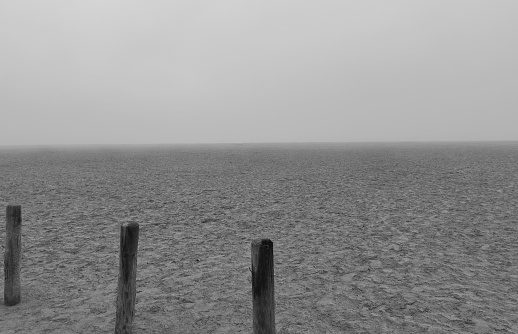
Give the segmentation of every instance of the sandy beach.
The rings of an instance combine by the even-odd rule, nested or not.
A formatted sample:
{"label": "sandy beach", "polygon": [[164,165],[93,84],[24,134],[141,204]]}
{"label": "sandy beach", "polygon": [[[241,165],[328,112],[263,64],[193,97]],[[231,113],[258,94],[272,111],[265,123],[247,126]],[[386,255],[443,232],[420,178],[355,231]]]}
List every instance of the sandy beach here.
{"label": "sandy beach", "polygon": [[[518,333],[518,147],[516,143],[441,144],[258,145],[194,146],[61,150],[53,148],[21,151],[0,150],[0,206],[4,211],[7,204],[22,205],[22,303],[8,308],[0,299],[0,332],[4,334],[33,333],[114,333],[120,223],[131,221],[140,223],[134,333],[252,333],[250,246],[253,239],[267,237],[274,242],[276,317],[277,333]],[[4,252],[5,227],[0,227],[0,254]]]}

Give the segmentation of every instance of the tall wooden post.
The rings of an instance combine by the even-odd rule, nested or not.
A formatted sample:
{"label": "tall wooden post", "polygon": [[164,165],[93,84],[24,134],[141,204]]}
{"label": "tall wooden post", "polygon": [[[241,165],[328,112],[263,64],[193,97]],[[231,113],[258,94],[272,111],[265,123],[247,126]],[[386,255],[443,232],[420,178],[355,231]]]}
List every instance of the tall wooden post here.
{"label": "tall wooden post", "polygon": [[119,270],[116,310],[116,317],[115,334],[132,334],[132,324],[134,316],[134,311],[136,296],[136,280],[139,227],[138,223],[125,223],[121,225],[120,241]]}
{"label": "tall wooden post", "polygon": [[6,209],[6,244],[4,258],[4,303],[8,306],[12,306],[20,303],[21,299],[20,267],[21,253],[21,205],[8,205]]}
{"label": "tall wooden post", "polygon": [[252,241],[251,253],[252,269],[252,284],[253,306],[253,334],[275,334],[275,312],[274,289],[274,271],[273,244],[271,240],[267,239],[257,239]]}

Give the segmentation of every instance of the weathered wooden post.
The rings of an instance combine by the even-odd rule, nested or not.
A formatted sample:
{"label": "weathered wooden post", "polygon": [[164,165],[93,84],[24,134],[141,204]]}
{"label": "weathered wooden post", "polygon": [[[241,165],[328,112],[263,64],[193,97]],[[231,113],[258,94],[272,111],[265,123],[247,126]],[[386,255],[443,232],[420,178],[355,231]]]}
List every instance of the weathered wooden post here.
{"label": "weathered wooden post", "polygon": [[134,316],[134,311],[136,296],[136,280],[139,227],[138,223],[123,223],[121,226],[120,240],[119,271],[116,310],[116,317],[115,334],[132,334],[132,324]]}
{"label": "weathered wooden post", "polygon": [[273,244],[271,240],[267,239],[257,239],[252,241],[251,253],[252,271],[252,284],[253,306],[253,334],[275,334],[275,312],[274,289],[274,271]]}
{"label": "weathered wooden post", "polygon": [[4,257],[4,304],[8,306],[13,306],[21,302],[20,274],[21,246],[21,205],[8,205],[6,208],[6,243]]}

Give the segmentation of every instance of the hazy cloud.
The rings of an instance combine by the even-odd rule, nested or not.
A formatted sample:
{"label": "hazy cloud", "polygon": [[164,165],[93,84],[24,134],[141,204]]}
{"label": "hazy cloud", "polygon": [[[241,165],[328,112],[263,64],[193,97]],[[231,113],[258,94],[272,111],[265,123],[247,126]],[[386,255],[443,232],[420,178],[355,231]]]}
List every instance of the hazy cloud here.
{"label": "hazy cloud", "polygon": [[431,1],[234,1],[52,1],[13,1],[2,3],[0,13],[0,107],[3,125],[0,133],[0,144],[55,144],[310,141],[498,140],[518,140],[516,126],[518,119],[518,26],[516,1]]}

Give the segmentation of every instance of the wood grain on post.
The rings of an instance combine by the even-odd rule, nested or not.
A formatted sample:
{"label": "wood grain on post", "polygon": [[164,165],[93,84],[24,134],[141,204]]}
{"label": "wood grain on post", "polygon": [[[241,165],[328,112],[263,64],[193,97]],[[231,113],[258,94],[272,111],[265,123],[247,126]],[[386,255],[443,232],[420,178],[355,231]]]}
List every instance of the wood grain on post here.
{"label": "wood grain on post", "polygon": [[120,241],[119,270],[116,310],[116,317],[115,334],[132,334],[132,324],[134,316],[134,311],[136,296],[136,280],[139,227],[138,223],[125,223],[121,225]]}
{"label": "wood grain on post", "polygon": [[275,334],[275,312],[274,289],[274,271],[273,244],[271,240],[267,239],[257,239],[252,241],[251,253],[252,269],[252,284],[253,306],[253,334]]}
{"label": "wood grain on post", "polygon": [[21,243],[21,205],[8,205],[6,209],[6,244],[4,258],[4,303],[8,306],[12,306],[20,303],[21,299],[20,277]]}

